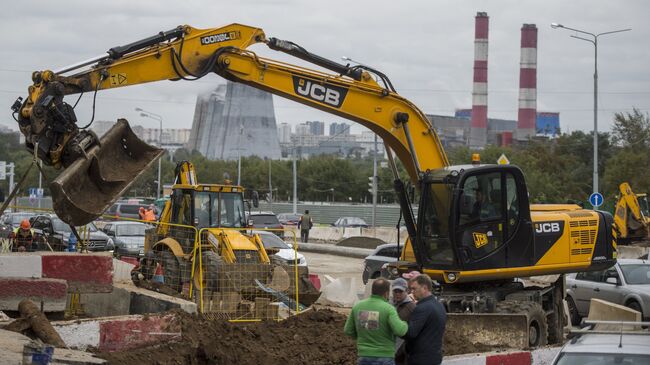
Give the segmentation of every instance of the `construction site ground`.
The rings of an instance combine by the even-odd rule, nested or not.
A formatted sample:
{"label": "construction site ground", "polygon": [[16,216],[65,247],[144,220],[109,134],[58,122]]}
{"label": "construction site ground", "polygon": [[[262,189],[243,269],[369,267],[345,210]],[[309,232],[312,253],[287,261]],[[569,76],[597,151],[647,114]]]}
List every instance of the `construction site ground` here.
{"label": "construction site ground", "polygon": [[[355,341],[343,334],[343,327],[347,316],[331,309],[322,308],[310,310],[281,322],[271,321],[240,323],[234,323],[218,320],[209,320],[179,311],[175,313],[181,320],[181,337],[161,344],[123,351],[97,354],[100,357],[106,359],[112,364],[130,365],[149,364],[237,364],[242,365],[267,364],[271,365],[310,364],[318,365],[347,364],[356,364],[356,350]],[[460,354],[499,350],[472,344],[457,336],[451,334],[445,336],[444,349],[445,356]]]}

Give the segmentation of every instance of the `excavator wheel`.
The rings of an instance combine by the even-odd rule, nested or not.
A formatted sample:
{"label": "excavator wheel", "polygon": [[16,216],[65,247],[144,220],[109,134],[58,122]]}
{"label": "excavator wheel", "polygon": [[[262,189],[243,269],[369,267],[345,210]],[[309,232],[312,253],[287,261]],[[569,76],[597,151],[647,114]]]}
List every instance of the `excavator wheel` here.
{"label": "excavator wheel", "polygon": [[181,292],[180,273],[180,265],[178,260],[172,252],[168,251],[162,251],[160,258],[160,263],[163,269],[164,283],[176,291]]}
{"label": "excavator wheel", "polygon": [[517,313],[526,314],[528,322],[528,348],[535,348],[543,346],[547,344],[548,334],[548,327],[546,315],[541,305],[533,302],[517,301],[506,300],[496,304],[496,312],[501,313]]}
{"label": "excavator wheel", "polygon": [[204,268],[204,289],[215,292],[220,290],[220,277],[221,269],[223,262],[220,256],[216,252],[212,251],[203,252],[202,259],[202,264]]}

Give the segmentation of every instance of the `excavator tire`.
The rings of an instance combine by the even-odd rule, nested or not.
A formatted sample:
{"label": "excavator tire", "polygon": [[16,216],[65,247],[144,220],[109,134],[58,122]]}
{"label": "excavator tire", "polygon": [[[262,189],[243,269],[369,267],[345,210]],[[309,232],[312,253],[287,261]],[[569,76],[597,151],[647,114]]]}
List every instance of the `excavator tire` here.
{"label": "excavator tire", "polygon": [[180,274],[180,265],[178,260],[172,252],[168,251],[162,251],[160,258],[160,263],[163,269],[164,283],[179,293],[181,291]]}
{"label": "excavator tire", "polygon": [[219,291],[220,285],[219,286],[220,280],[221,268],[223,263],[222,259],[216,252],[212,251],[205,251],[202,255],[202,264],[204,268],[204,289],[215,292]]}
{"label": "excavator tire", "polygon": [[496,312],[501,313],[519,313],[526,314],[528,321],[528,346],[531,348],[535,348],[543,346],[547,344],[548,336],[548,325],[546,315],[541,305],[533,302],[504,300],[496,304]]}

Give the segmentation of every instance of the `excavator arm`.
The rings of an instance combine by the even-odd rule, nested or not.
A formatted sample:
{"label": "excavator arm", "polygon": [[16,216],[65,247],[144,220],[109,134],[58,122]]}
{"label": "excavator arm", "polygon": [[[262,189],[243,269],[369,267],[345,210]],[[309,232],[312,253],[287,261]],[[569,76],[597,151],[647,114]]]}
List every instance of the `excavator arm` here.
{"label": "excavator arm", "polygon": [[[46,163],[59,168],[71,166],[73,162],[85,158],[83,151],[94,144],[93,137],[79,130],[73,108],[62,100],[65,95],[86,93],[162,80],[193,80],[212,72],[232,81],[239,82],[360,123],[379,135],[389,149],[402,161],[413,182],[417,183],[423,171],[448,166],[448,161],[437,135],[422,111],[397,93],[385,75],[368,67],[343,65],[313,54],[292,42],[266,37],[261,29],[238,24],[232,24],[221,28],[204,29],[182,26],[136,42],[109,49],[106,54],[56,71],[34,71],[27,99],[18,107],[19,101],[15,106],[21,131],[25,135],[27,147],[32,150],[38,148],[39,155]],[[247,48],[257,43],[264,43],[271,49],[289,54],[334,72],[322,72],[260,57]],[[67,180],[72,181],[87,171],[71,171]],[[81,214],[85,220],[98,213],[101,207],[93,207],[92,214]],[[70,203],[74,198],[68,193],[61,192],[65,197],[61,200]],[[103,207],[115,197],[110,196],[100,202]],[[76,225],[80,220],[71,218]],[[66,180],[59,184],[65,187]]]}
{"label": "excavator arm", "polygon": [[622,241],[627,241],[643,239],[650,237],[650,220],[641,208],[637,195],[632,190],[628,182],[622,182],[619,187],[620,196],[617,202],[614,218],[615,223]]}

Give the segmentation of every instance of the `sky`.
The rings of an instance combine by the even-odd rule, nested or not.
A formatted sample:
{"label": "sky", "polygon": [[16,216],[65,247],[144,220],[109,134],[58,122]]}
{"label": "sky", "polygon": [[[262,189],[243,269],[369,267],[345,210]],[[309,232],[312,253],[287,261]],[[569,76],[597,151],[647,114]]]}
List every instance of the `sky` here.
{"label": "sky", "polygon": [[[343,63],[341,57],[346,56],[381,71],[390,78],[398,93],[412,101],[427,114],[452,115],[457,108],[471,108],[474,48],[474,17],[479,10],[489,14],[488,117],[513,120],[517,119],[521,28],[524,23],[538,26],[537,111],[559,112],[562,131],[593,131],[593,95],[594,45],[571,37],[575,32],[549,27],[552,22],[594,33],[630,28],[630,32],[602,36],[598,41],[599,113],[599,131],[611,130],[614,113],[631,111],[634,107],[645,113],[650,112],[650,21],[650,1],[644,0],[537,0],[464,1],[460,0],[405,0],[401,1],[369,0],[315,2],[306,0],[240,0],[236,1],[196,0],[172,1],[160,0],[115,0],[107,1],[67,0],[48,1],[22,0],[6,6],[0,14],[0,35],[3,47],[0,70],[0,125],[17,129],[9,108],[18,96],[26,97],[32,71],[59,68],[103,54],[110,48],[129,43],[184,24],[199,28],[217,28],[234,22],[262,28],[267,36],[293,41],[313,53]],[[95,120],[115,120],[125,118],[134,124],[156,129],[159,121],[141,117],[136,107],[163,116],[163,128],[191,128],[197,94],[208,91],[226,81],[214,74],[195,81],[164,81],[98,92]],[[295,125],[306,121],[345,122],[341,118],[274,96],[276,122]],[[76,109],[80,125],[85,125],[91,118],[92,95],[87,92]],[[305,65],[262,45],[255,45],[250,49],[262,56]],[[71,96],[65,99],[72,105],[77,97]],[[363,129],[353,124],[353,134]]]}

